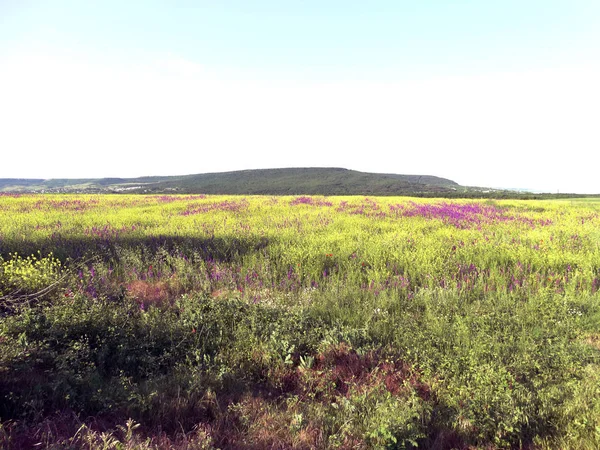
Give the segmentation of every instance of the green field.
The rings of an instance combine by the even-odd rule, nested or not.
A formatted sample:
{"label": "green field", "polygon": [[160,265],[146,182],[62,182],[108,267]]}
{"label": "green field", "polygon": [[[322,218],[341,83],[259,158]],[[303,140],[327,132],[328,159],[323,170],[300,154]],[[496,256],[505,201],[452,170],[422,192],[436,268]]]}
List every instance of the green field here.
{"label": "green field", "polygon": [[430,449],[505,448],[598,449],[600,440],[600,201],[449,200],[394,197],[343,197],[160,195],[12,195],[0,195],[0,448],[351,449],[418,448]]}

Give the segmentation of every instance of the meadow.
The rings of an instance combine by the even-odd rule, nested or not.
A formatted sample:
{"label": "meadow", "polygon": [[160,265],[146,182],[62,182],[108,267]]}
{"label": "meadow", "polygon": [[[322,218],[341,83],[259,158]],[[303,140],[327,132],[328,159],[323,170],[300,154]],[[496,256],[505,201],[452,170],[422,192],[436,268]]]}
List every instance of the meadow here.
{"label": "meadow", "polygon": [[0,194],[0,448],[179,449],[383,449],[392,448],[455,449],[459,448],[600,449],[600,200],[457,200],[372,197],[165,195],[62,195]]}

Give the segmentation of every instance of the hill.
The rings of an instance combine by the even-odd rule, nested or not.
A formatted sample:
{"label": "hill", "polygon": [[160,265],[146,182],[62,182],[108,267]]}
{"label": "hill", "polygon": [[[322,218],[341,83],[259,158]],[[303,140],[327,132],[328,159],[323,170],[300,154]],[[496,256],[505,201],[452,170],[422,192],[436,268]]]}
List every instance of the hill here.
{"label": "hill", "polygon": [[404,195],[451,194],[465,189],[453,181],[429,175],[408,175],[367,173],[339,168],[287,168],[283,169],[271,169],[249,170],[179,176],[124,178],[82,179],[0,179],[0,192],[82,192],[177,193],[290,195]]}
{"label": "hill", "polygon": [[262,169],[174,176],[161,176],[130,178],[74,179],[0,179],[0,193],[116,193],[163,194],[168,193],[195,194],[252,195],[352,195],[479,198],[550,199],[584,197],[595,197],[599,195],[534,193],[522,190],[499,189],[483,187],[462,186],[452,180],[428,175],[413,175],[369,173],[339,168],[282,168],[280,169]]}

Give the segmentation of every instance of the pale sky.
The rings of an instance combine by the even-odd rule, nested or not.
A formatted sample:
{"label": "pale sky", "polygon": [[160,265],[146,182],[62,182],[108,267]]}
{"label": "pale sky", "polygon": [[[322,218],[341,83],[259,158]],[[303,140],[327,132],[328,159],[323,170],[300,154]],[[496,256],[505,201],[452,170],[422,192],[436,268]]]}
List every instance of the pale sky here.
{"label": "pale sky", "polygon": [[0,178],[64,178],[172,175],[277,167],[341,167],[368,172],[434,175],[449,178],[463,185],[532,189],[553,192],[600,193],[600,0],[461,0],[387,1],[293,0],[127,0],[0,0]]}

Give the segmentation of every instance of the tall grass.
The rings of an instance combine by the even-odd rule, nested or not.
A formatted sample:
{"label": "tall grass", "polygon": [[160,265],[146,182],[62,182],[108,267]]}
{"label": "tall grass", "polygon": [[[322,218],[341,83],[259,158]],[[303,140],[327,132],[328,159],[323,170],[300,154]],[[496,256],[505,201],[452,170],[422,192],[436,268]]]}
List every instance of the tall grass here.
{"label": "tall grass", "polygon": [[40,442],[48,448],[91,445],[109,448],[297,448],[598,448],[600,444],[599,371],[600,309],[600,202],[536,201],[411,200],[406,198],[304,197],[23,195],[0,197],[0,424],[0,445],[22,449]]}

